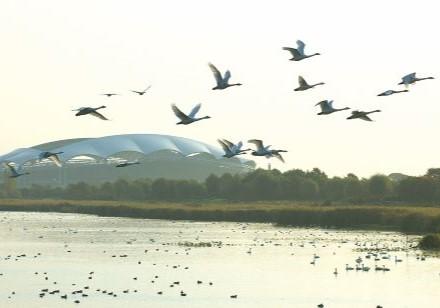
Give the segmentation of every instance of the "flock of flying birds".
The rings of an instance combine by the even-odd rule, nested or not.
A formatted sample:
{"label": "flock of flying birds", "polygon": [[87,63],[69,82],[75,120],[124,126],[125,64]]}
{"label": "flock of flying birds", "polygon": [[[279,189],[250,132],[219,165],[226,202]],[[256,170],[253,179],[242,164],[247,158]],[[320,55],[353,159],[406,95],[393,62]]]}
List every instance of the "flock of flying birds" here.
{"label": "flock of flying birds", "polygon": [[[235,144],[225,139],[217,139],[224,152],[223,157],[230,158],[240,155],[245,154],[249,151],[255,156],[262,156],[268,158],[275,157],[284,162],[282,155],[280,153],[288,151],[272,149],[270,145],[265,146],[262,140],[256,139],[247,140],[257,148],[255,149],[243,149],[243,142],[239,142]],[[183,113],[174,103],[170,106],[175,115],[180,121],[175,124],[188,125],[198,121],[211,118],[210,116],[196,117],[202,105],[198,104],[188,113]],[[207,64],[212,71],[217,85],[211,90],[223,90],[233,86],[241,86],[241,83],[228,83],[232,73],[228,70],[223,74],[211,63]],[[420,78],[416,77],[416,73],[412,73],[404,76],[398,85],[404,85],[406,89],[400,90],[387,90],[377,95],[380,96],[388,96],[404,92],[408,92],[408,86],[420,81],[428,79],[434,79],[434,77],[428,77]],[[281,49],[291,52],[292,57],[289,61],[300,61],[320,54],[321,53],[305,54],[305,43],[300,40],[296,40],[297,48],[287,47]],[[339,108],[333,108],[333,100],[324,100],[317,103],[315,106],[319,105],[321,110],[317,115],[328,115],[333,113],[350,109],[349,107]],[[101,106],[99,107],[82,107],[72,111],[77,111],[76,116],[91,115],[103,120],[108,120],[105,116],[97,111],[107,106]],[[347,119],[360,119],[366,121],[372,121],[369,115],[373,113],[380,112],[381,110],[364,111],[354,110]],[[61,152],[41,152],[37,160],[49,159],[53,161],[57,166],[61,167],[61,162],[58,156]],[[308,84],[302,76],[298,76],[298,80],[299,86],[293,91],[303,91],[311,89],[325,83]],[[9,163],[4,163],[5,167],[9,168],[11,172],[10,177],[15,178],[20,176],[30,174],[27,172],[19,172],[14,166]],[[135,161],[133,162],[122,162],[115,167],[124,167],[140,163]],[[152,87],[148,86],[147,88],[141,91],[132,90],[130,91],[142,96]],[[103,93],[102,95],[109,97],[115,96],[120,94],[114,93]]]}

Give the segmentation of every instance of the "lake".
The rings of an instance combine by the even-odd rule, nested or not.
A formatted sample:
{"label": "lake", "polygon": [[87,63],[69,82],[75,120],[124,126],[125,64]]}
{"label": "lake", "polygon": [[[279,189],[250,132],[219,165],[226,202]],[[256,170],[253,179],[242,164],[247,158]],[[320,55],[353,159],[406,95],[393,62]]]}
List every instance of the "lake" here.
{"label": "lake", "polygon": [[425,255],[414,248],[419,238],[394,232],[350,231],[278,227],[270,224],[247,223],[175,221],[117,218],[75,214],[0,212],[0,307],[235,307],[316,307],[319,303],[327,307],[399,307],[438,307],[440,300],[440,258]]}

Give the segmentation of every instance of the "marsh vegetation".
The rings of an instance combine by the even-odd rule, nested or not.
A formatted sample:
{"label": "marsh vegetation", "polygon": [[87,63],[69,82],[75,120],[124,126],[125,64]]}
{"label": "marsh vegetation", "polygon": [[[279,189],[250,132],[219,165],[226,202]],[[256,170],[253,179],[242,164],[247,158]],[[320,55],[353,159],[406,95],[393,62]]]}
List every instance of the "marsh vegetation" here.
{"label": "marsh vegetation", "polygon": [[405,232],[428,233],[440,232],[440,208],[435,207],[382,205],[323,205],[315,203],[283,202],[240,202],[232,203],[222,202],[184,203],[150,201],[144,202],[118,201],[76,200],[71,201],[59,200],[42,200],[2,199],[0,203],[0,209],[4,211],[31,211],[77,213],[123,217],[159,219],[210,221],[268,222],[280,225],[306,227],[317,226],[329,228],[368,229],[393,230]]}

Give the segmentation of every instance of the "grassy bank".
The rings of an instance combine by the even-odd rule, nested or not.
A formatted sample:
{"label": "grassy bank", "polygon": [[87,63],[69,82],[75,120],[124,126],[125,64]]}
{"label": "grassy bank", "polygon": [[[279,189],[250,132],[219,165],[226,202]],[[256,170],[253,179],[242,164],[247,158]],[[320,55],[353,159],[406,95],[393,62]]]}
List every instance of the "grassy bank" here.
{"label": "grassy bank", "polygon": [[215,202],[174,203],[158,202],[101,201],[79,200],[72,201],[58,200],[34,200],[12,199],[0,199],[0,211],[21,211],[44,212],[78,213],[105,216],[157,219],[215,221],[258,222],[273,223],[286,226],[309,227],[313,226],[328,228],[365,229],[390,230],[412,233],[440,233],[440,207],[425,207],[366,205],[360,206],[340,205],[324,206],[310,203],[274,202],[235,203]]}

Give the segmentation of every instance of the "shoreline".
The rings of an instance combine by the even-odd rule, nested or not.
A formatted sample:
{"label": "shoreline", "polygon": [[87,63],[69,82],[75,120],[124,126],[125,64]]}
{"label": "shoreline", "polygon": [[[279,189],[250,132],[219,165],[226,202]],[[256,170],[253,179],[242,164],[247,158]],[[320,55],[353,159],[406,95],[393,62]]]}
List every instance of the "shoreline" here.
{"label": "shoreline", "polygon": [[44,199],[40,200],[18,199],[0,199],[0,211],[46,212],[75,213],[111,217],[120,217],[146,219],[182,220],[203,221],[217,221],[271,223],[282,226],[301,227],[316,227],[334,229],[356,229],[388,231],[423,234],[440,232],[440,207],[417,207],[386,205],[335,205],[327,206],[308,203],[288,202],[255,202],[251,203],[201,202],[185,202],[179,203],[153,202],[108,201],[86,200],[62,200]]}

